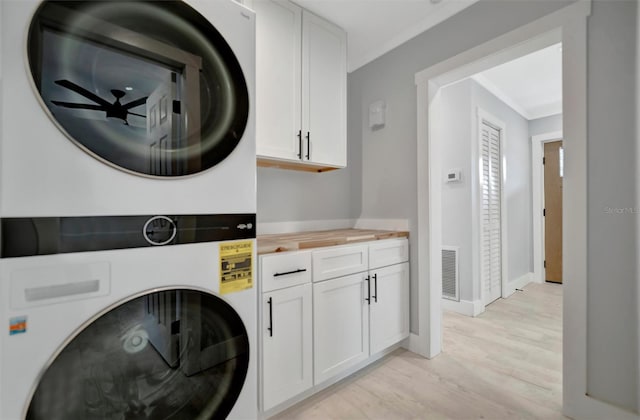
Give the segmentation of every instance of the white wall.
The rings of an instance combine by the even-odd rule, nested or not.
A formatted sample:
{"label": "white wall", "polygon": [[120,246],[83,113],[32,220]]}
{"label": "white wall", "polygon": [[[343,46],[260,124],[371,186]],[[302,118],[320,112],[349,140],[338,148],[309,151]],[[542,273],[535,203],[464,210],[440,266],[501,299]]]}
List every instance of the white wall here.
{"label": "white wall", "polygon": [[442,190],[442,229],[443,245],[459,246],[460,299],[470,301],[481,300],[481,293],[479,260],[473,265],[472,242],[477,239],[472,236],[473,207],[477,206],[476,196],[477,186],[478,160],[472,156],[478,153],[477,140],[477,111],[478,107],[496,117],[505,124],[504,152],[506,164],[507,178],[504,186],[505,190],[507,228],[505,238],[509,244],[507,281],[513,281],[531,272],[533,264],[532,242],[531,177],[531,152],[528,121],[518,113],[472,79],[467,79],[441,89],[443,127],[445,139],[441,159],[444,181],[447,170],[456,168],[462,171],[461,182],[445,183]]}
{"label": "white wall", "polygon": [[[635,128],[636,20],[636,2],[595,0],[588,23],[588,172],[588,244],[589,276],[588,280],[587,371],[590,396],[636,411],[638,403],[638,313],[635,233],[637,214],[611,215],[604,212],[604,207],[633,207],[635,203]],[[416,104],[415,73],[534,20],[567,4],[560,1],[499,1],[483,0],[350,74],[348,82],[357,84],[356,91],[350,93],[359,97],[360,109],[349,115],[350,121],[360,119],[369,103],[379,99],[387,100],[388,123],[385,129],[375,133],[362,131],[363,178],[362,193],[362,216],[369,218],[406,218],[410,220],[412,253],[411,270],[411,331],[418,331],[417,292],[417,268],[415,250],[417,214],[416,169]]]}

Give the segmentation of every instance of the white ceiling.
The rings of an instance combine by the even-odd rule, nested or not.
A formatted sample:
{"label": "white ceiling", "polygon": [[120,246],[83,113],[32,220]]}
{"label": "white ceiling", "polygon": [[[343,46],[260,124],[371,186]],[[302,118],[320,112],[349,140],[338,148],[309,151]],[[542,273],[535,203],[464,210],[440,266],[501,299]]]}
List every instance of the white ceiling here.
{"label": "white ceiling", "polygon": [[[348,72],[353,71],[466,8],[479,0],[294,0],[299,5],[343,28],[348,33]],[[562,86],[561,53],[560,44],[556,44],[473,76],[473,78],[513,108],[527,119],[535,119],[562,112]]]}
{"label": "white ceiling", "polygon": [[471,78],[477,81],[526,118],[530,120],[560,113],[562,112],[562,61],[561,44],[556,44],[506,63],[475,75]]}
{"label": "white ceiling", "polygon": [[343,28],[348,33],[348,72],[353,71],[419,34],[454,15],[479,0],[294,0],[297,4],[330,21]]}

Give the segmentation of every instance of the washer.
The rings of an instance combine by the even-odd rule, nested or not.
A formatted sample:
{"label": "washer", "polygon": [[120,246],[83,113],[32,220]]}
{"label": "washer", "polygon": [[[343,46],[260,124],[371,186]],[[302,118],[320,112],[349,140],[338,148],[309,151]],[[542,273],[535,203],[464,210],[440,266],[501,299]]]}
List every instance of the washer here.
{"label": "washer", "polygon": [[[94,218],[90,224],[86,218],[40,219],[20,236],[6,236],[3,245],[23,255],[0,259],[0,317],[4,331],[0,336],[0,418],[7,420],[21,419],[220,418],[257,419],[256,293],[252,283],[255,272],[255,230],[238,229],[238,220],[224,216],[186,216],[167,220],[153,216],[148,224],[142,217]],[[160,242],[174,234],[182,244],[129,249],[134,225],[139,226],[139,237],[155,237]],[[46,247],[53,242],[60,242],[59,254],[33,255],[38,245]],[[75,251],[84,243],[89,252],[65,252],[71,242]],[[213,241],[195,242],[198,235]]]}
{"label": "washer", "polygon": [[255,17],[252,11],[230,0],[146,1],[20,1],[0,1],[1,62],[0,67],[0,216],[9,217],[180,214],[255,213],[255,110],[254,105]]}
{"label": "washer", "polygon": [[0,418],[154,418],[158,416],[257,418],[256,363],[256,298],[254,286],[256,188],[254,107],[255,17],[251,11],[231,1],[23,1],[0,1],[0,233],[0,321],[7,329],[0,337]]}

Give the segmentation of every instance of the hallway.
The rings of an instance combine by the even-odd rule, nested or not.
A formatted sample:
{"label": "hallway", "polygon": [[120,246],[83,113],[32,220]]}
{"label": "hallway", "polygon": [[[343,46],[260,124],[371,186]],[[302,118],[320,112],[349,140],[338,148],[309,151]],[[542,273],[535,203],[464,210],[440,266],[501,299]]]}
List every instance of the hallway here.
{"label": "hallway", "polygon": [[289,419],[471,419],[475,418],[498,419],[562,419],[562,286],[553,284],[539,284],[531,283],[507,299],[500,299],[487,307],[487,311],[475,318],[445,311],[443,318],[444,348],[442,354],[430,361],[402,349],[350,378],[283,412],[276,418]]}

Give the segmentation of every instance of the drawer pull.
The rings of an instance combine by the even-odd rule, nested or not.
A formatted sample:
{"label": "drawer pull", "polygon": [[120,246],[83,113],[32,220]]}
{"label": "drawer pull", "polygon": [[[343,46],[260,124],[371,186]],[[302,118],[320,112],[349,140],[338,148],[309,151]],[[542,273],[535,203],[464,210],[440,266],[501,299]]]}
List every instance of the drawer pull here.
{"label": "drawer pull", "polygon": [[288,275],[295,274],[308,271],[306,270],[308,269],[297,269],[297,270],[281,273],[277,273],[273,274],[273,277],[276,277]]}

